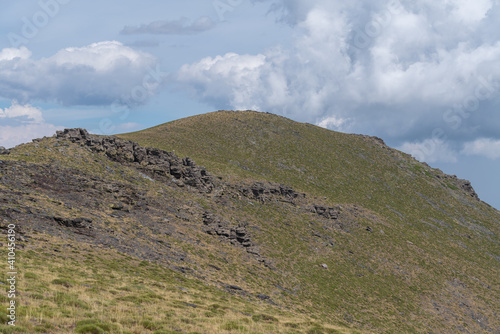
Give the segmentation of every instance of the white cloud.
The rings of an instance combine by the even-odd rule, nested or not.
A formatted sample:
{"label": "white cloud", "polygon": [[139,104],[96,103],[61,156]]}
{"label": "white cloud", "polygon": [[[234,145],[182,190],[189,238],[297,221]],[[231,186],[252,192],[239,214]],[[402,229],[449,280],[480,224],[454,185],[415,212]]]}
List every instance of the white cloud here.
{"label": "white cloud", "polygon": [[444,141],[440,139],[425,139],[424,141],[418,142],[405,142],[402,146],[398,147],[398,149],[411,155],[421,162],[433,163],[437,162],[454,163],[458,162],[457,156],[457,152],[451,149],[449,143]]}
{"label": "white cloud", "polygon": [[58,130],[62,130],[64,127],[54,125],[50,124],[43,123],[41,124],[30,124],[15,126],[0,126],[0,146],[3,146],[7,148],[10,148],[20,144],[28,142],[35,138],[40,138],[46,136],[52,136]]}
{"label": "white cloud", "polygon": [[64,127],[46,123],[42,116],[42,111],[38,108],[28,105],[21,105],[14,101],[11,107],[4,109],[4,110],[0,108],[0,145],[9,148],[29,141],[35,138],[46,136],[50,136],[54,134],[56,130],[60,130]]}
{"label": "white cloud", "polygon": [[500,158],[500,140],[491,139],[487,138],[481,138],[474,141],[465,143],[462,153],[468,155],[477,155],[486,157],[494,160]]}
{"label": "white cloud", "polygon": [[[183,66],[177,76],[179,82],[192,91],[195,98],[211,104],[216,108],[255,109],[281,114],[300,120],[318,124],[330,118],[336,120],[348,119],[353,131],[393,137],[424,141],[437,126],[445,127],[451,138],[455,130],[472,134],[480,128],[500,124],[500,117],[495,106],[500,104],[498,94],[500,79],[500,34],[493,13],[500,7],[500,3],[484,0],[473,2],[462,0],[449,0],[442,2],[423,0],[414,1],[356,0],[346,2],[327,0],[268,0],[281,18],[294,27],[295,32],[291,46],[278,46],[253,55],[230,54],[203,59],[198,62]],[[446,110],[466,104],[479,105],[473,112],[461,113],[460,130],[443,121]],[[484,94],[486,81],[488,94]]]}
{"label": "white cloud", "polygon": [[221,103],[228,104],[237,109],[258,109],[262,102],[257,100],[252,101],[252,97],[255,97],[254,93],[258,91],[262,93],[265,88],[256,86],[260,81],[260,77],[265,73],[266,57],[263,55],[240,55],[233,53],[229,53],[223,56],[218,56],[213,58],[209,57],[203,59],[197,63],[190,65],[184,65],[179,71],[177,77],[178,82],[183,83],[187,83],[193,91],[194,95],[199,95],[203,99],[207,99],[215,102],[214,104]]}
{"label": "white cloud", "polygon": [[17,58],[22,59],[27,59],[31,57],[31,51],[29,51],[26,47],[22,46],[22,47],[18,49],[14,48],[5,48],[0,51],[0,62],[3,61],[7,61],[12,60]]}
{"label": "white cloud", "polygon": [[35,100],[61,103],[65,105],[105,105],[113,103],[130,104],[140,104],[159,87],[162,79],[149,73],[156,66],[157,60],[151,55],[137,51],[118,42],[111,41],[96,43],[83,47],[72,47],[61,50],[51,57],[37,60],[32,59],[29,50],[24,47],[17,49],[3,49],[0,53],[0,97],[14,99],[24,103]]}
{"label": "white cloud", "polygon": [[492,0],[476,0],[472,1],[466,0],[454,0],[452,1],[447,1],[452,3],[455,7],[452,12],[457,18],[467,24],[471,24],[476,23],[480,21],[485,18],[488,12],[493,6]]}
{"label": "white cloud", "polygon": [[330,116],[323,119],[317,123],[318,126],[329,129],[334,130],[340,131],[343,129],[343,125],[349,120],[346,119],[338,118],[334,116]]}
{"label": "white cloud", "polygon": [[137,26],[126,26],[120,33],[125,35],[140,34],[150,34],[187,35],[200,33],[214,28],[216,24],[210,17],[203,16],[191,23],[187,18],[182,18],[178,20],[170,21],[163,20]]}
{"label": "white cloud", "polygon": [[13,119],[11,118],[25,119],[21,121],[24,123],[38,123],[43,121],[42,114],[41,110],[37,108],[30,105],[18,105],[17,101],[13,101],[12,106],[3,110],[0,107],[0,120],[5,119]]}

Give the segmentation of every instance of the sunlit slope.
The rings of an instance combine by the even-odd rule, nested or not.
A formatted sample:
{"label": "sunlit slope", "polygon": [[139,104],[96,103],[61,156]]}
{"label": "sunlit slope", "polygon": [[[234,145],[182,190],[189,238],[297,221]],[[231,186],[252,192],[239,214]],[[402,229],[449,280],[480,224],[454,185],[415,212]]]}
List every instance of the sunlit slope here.
{"label": "sunlit slope", "polygon": [[334,132],[310,124],[300,123],[275,115],[250,111],[221,111],[182,119],[138,132],[120,135],[120,137],[134,140],[145,146],[151,146],[173,151],[180,156],[189,156],[215,174],[230,178],[269,180],[286,184],[315,196],[326,196],[332,203],[358,203],[396,220],[404,220],[446,217],[461,220],[473,217],[487,220],[490,215],[499,215],[497,211],[478,201],[461,189],[459,182],[415,160],[408,155],[388,147],[375,138]]}
{"label": "sunlit slope", "polygon": [[[146,146],[157,147],[189,157],[229,182],[266,180],[285,184],[306,193],[309,198],[317,198],[335,206],[358,207],[375,215],[360,214],[356,221],[359,225],[356,233],[344,235],[337,253],[311,253],[310,260],[327,262],[335,274],[315,271],[312,277],[317,289],[311,299],[318,303],[318,310],[333,309],[347,318],[357,309],[355,317],[374,323],[381,327],[396,328],[403,322],[409,321],[414,327],[455,328],[451,332],[470,326],[469,319],[481,329],[488,330],[485,321],[494,317],[499,307],[499,212],[477,198],[467,182],[445,174],[413,159],[408,155],[388,147],[379,139],[365,136],[344,134],[297,122],[275,115],[250,111],[221,111],[171,122],[139,132],[120,135]],[[275,238],[275,258],[283,257],[286,249],[301,256],[298,246],[289,248],[290,237],[300,244],[301,233],[294,224],[287,239]],[[288,269],[304,279],[309,274],[305,258],[293,264],[293,257],[283,262]],[[268,225],[282,228],[283,220],[277,212],[261,217]],[[392,325],[388,324],[389,314],[393,314]]]}
{"label": "sunlit slope", "polygon": [[[19,325],[15,331],[8,326],[0,326],[0,332],[101,333],[340,333],[493,333],[499,329],[499,212],[478,200],[469,184],[434,169],[388,147],[379,139],[338,133],[268,114],[225,111],[184,119],[138,133],[122,135],[142,144],[174,151],[178,156],[111,137],[93,136],[78,128],[19,146],[0,156],[0,230],[14,222],[19,232]],[[193,161],[208,168],[205,179]],[[4,277],[0,283],[9,288]]]}

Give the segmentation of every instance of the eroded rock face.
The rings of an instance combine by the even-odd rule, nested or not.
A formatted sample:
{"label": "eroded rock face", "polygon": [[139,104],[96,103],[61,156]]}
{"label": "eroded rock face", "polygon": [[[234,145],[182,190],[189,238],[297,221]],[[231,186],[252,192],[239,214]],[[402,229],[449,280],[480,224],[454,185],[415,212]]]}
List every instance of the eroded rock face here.
{"label": "eroded rock face", "polygon": [[338,219],[339,214],[339,210],[335,208],[322,206],[320,205],[315,205],[310,207],[309,208],[309,212],[310,211],[328,219]]}
{"label": "eroded rock face", "polygon": [[10,151],[4,147],[2,146],[0,146],[0,155],[6,155],[10,154]]}
{"label": "eroded rock face", "polygon": [[479,200],[479,198],[477,194],[473,188],[470,181],[466,180],[458,179],[458,182],[460,186],[460,188],[470,195],[472,197],[478,200]]}
{"label": "eroded rock face", "polygon": [[261,254],[258,246],[252,241],[250,233],[245,224],[240,224],[236,226],[231,226],[231,223],[225,220],[221,217],[213,213],[205,212],[203,216],[203,220],[205,227],[205,232],[211,235],[218,236],[230,242],[231,244],[245,248],[247,252],[255,257],[258,261],[264,263],[267,267],[271,263],[265,258]]}
{"label": "eroded rock face", "polygon": [[238,190],[246,197],[259,200],[264,202],[270,200],[275,196],[280,197],[284,200],[288,202],[292,202],[296,199],[305,198],[305,194],[297,192],[288,186],[273,183],[269,183],[255,182],[254,184],[248,187],[242,187]]}
{"label": "eroded rock face", "polygon": [[54,220],[61,225],[66,227],[79,228],[93,229],[92,221],[91,219],[85,218],[70,218],[54,217]]}
{"label": "eroded rock face", "polygon": [[230,223],[224,220],[220,217],[216,215],[206,212],[203,217],[204,223],[206,227],[205,232],[212,235],[218,235],[227,238],[230,242],[234,244],[238,244],[246,248],[254,246],[251,240],[250,235],[245,226],[241,225],[235,226],[230,226]]}
{"label": "eroded rock face", "polygon": [[62,140],[69,140],[74,143],[90,148],[92,151],[104,154],[114,161],[131,163],[135,164],[149,172],[161,176],[171,176],[180,181],[179,185],[187,185],[195,188],[203,192],[211,192],[215,186],[215,179],[208,173],[204,167],[197,166],[193,160],[189,158],[181,159],[174,154],[160,149],[148,147],[143,147],[134,142],[117,138],[112,136],[102,136],[92,135],[83,129],[67,129],[56,132],[56,138]]}
{"label": "eroded rock face", "polygon": [[445,174],[438,170],[441,174],[438,174],[434,176],[438,179],[440,179],[450,181],[453,183],[460,189],[473,198],[480,201],[479,197],[472,186],[470,181],[462,179],[458,179],[456,175],[449,175]]}

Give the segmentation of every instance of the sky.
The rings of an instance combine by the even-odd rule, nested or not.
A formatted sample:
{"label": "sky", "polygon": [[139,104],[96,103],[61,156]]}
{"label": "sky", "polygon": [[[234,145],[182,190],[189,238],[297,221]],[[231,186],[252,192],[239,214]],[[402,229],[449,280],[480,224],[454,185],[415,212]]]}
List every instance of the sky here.
{"label": "sky", "polygon": [[0,15],[0,146],[11,147],[35,138],[53,135],[58,128],[81,127],[98,134],[114,134],[139,130],[180,118],[223,109],[254,110],[269,112],[341,132],[365,134],[381,137],[390,146],[408,153],[449,174],[470,180],[482,200],[500,209],[500,111],[500,0],[350,0],[197,0],[175,1],[130,0],[86,1],[66,0],[10,1],[0,0],[2,7]]}

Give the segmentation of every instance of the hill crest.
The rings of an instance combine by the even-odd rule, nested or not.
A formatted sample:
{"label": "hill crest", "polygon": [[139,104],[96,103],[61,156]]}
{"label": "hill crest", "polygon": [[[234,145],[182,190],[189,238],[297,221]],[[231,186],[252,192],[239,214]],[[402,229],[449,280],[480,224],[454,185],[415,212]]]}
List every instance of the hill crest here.
{"label": "hill crest", "polygon": [[[499,212],[478,199],[467,181],[443,174],[372,137],[343,134],[267,114],[223,111],[167,123],[151,129],[115,137],[90,135],[84,129],[69,129],[47,138],[17,147],[0,156],[1,228],[11,223],[18,225],[20,261],[24,273],[21,300],[30,312],[41,309],[46,322],[22,322],[29,333],[48,325],[49,331],[65,333],[87,326],[104,326],[112,333],[170,331],[221,333],[226,332],[328,333],[391,332],[490,332],[498,328]],[[122,316],[104,316],[104,310],[120,306]],[[137,306],[146,312],[144,316],[136,315]],[[52,305],[49,313],[43,305]]]}

